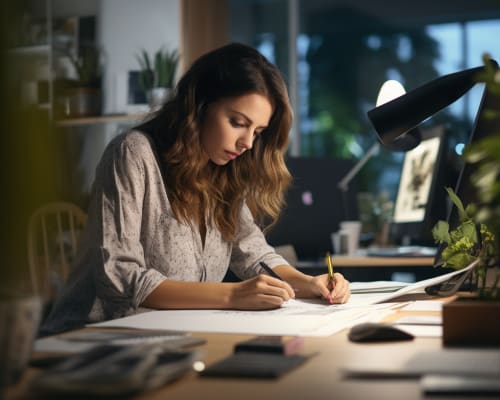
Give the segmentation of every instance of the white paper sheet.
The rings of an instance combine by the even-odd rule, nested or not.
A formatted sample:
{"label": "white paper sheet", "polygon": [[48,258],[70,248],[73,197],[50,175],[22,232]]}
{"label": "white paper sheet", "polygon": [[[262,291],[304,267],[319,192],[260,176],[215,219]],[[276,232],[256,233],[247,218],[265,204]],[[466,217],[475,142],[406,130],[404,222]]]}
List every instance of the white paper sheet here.
{"label": "white paper sheet", "polygon": [[383,302],[394,299],[402,295],[422,290],[426,288],[446,281],[456,275],[464,273],[472,269],[476,266],[478,261],[471,263],[468,267],[458,270],[439,276],[420,281],[409,285],[402,288],[394,292],[382,295],[377,302]]}
{"label": "white paper sheet", "polygon": [[395,322],[396,324],[419,325],[442,325],[442,317],[441,315],[431,316],[422,315],[418,315],[416,316],[407,316],[399,319]]}
{"label": "white paper sheet", "polygon": [[442,326],[438,325],[425,325],[417,324],[413,325],[401,324],[395,324],[396,327],[402,330],[411,334],[416,337],[435,337],[437,338],[442,337]]}
{"label": "white paper sheet", "polygon": [[412,302],[405,306],[400,310],[407,311],[434,311],[438,312],[442,311],[443,303],[442,301],[429,301],[423,300],[425,301],[416,301]]}
{"label": "white paper sheet", "polygon": [[264,311],[212,310],[167,310],[153,311],[91,325],[97,327],[113,327],[172,330],[196,332],[240,333],[244,334],[267,335],[327,336],[349,327],[356,323],[368,320],[379,320],[392,311],[394,304],[389,303],[366,306],[356,306],[356,295],[353,295],[355,301],[350,305],[329,305],[320,300],[291,300],[279,309]]}
{"label": "white paper sheet", "polygon": [[321,300],[291,300],[279,309],[264,311],[212,310],[167,310],[153,311],[90,325],[98,327],[117,327],[141,329],[175,330],[186,332],[210,332],[267,335],[328,336],[350,327],[357,323],[369,321],[379,321],[393,311],[393,307],[401,307],[402,303],[387,303],[387,301],[397,297],[444,281],[455,275],[465,271],[461,270],[406,286],[392,293],[368,293],[352,294],[350,301],[346,304],[338,305],[330,305]]}
{"label": "white paper sheet", "polygon": [[372,281],[370,282],[351,282],[350,287],[351,293],[374,293],[389,292],[393,292],[411,284],[406,282],[388,281]]}

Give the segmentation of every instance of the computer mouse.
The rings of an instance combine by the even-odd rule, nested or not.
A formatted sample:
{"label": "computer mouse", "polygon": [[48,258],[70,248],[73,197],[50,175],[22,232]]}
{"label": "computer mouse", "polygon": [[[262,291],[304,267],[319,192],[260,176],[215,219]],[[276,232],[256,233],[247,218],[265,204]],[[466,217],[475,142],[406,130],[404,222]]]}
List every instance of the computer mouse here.
{"label": "computer mouse", "polygon": [[352,327],[348,335],[349,340],[356,342],[370,342],[393,341],[413,340],[414,336],[413,335],[389,324],[383,323],[366,322],[358,324]]}

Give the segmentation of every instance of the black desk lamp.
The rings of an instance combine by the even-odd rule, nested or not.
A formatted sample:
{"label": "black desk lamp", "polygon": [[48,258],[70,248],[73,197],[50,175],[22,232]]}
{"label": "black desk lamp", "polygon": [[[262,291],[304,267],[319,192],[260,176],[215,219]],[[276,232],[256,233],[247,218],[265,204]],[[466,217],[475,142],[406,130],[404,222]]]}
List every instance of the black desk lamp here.
{"label": "black desk lamp", "polygon": [[[421,140],[417,132],[411,130],[426,119],[452,103],[461,97],[477,83],[479,83],[478,74],[486,70],[487,66],[485,65],[442,76],[427,83],[422,86],[380,106],[368,111],[368,116],[377,133],[380,143],[388,149],[406,151],[417,146]],[[497,61],[489,60],[491,68],[498,69]]]}
{"label": "black desk lamp", "polygon": [[[433,80],[424,85],[393,100],[369,111],[368,115],[377,133],[379,142],[390,149],[413,146],[409,149],[416,147],[420,142],[420,138],[414,134],[413,128],[445,107],[449,105],[461,97],[477,83],[485,82],[480,78],[480,74],[490,69],[494,71],[498,70],[498,64],[495,60],[487,59],[484,66],[472,68],[443,76]],[[470,140],[478,140],[496,130],[492,123],[484,120],[484,111],[490,108],[496,108],[500,107],[499,101],[485,88],[480,106],[477,111],[474,126],[470,136]],[[459,183],[463,178],[465,168],[460,172]],[[440,256],[441,248],[436,256],[437,261]],[[452,287],[456,290],[461,285],[457,284]],[[437,293],[444,293],[440,286]]]}

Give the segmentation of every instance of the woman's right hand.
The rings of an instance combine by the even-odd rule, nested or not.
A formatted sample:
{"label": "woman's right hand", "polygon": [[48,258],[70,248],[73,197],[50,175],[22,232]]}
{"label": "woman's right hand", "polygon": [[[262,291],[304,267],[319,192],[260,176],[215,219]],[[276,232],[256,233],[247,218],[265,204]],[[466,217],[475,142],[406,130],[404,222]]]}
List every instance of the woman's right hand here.
{"label": "woman's right hand", "polygon": [[265,274],[261,274],[253,278],[240,282],[232,284],[233,286],[230,298],[230,307],[235,309],[248,310],[258,310],[278,308],[285,302],[290,299],[295,297],[294,291],[288,283]]}

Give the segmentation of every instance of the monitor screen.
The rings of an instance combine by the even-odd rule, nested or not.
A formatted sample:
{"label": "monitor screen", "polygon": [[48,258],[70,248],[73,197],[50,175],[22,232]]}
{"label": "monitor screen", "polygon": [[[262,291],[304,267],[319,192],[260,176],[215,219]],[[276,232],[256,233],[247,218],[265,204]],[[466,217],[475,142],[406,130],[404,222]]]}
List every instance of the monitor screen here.
{"label": "monitor screen", "polygon": [[[493,95],[484,89],[482,98],[477,111],[473,127],[470,134],[469,144],[475,143],[486,137],[499,134],[500,130],[496,119],[488,118],[486,115],[489,109],[500,109],[500,97]],[[464,163],[462,167],[454,190],[465,206],[472,202],[478,203],[477,190],[474,186],[472,180],[472,176],[476,170],[477,164]],[[457,207],[453,205],[450,210],[447,219],[450,228],[453,229],[458,226],[459,220]],[[434,265],[441,265],[441,254],[446,245],[441,245],[435,257]]]}
{"label": "monitor screen", "polygon": [[393,220],[395,223],[418,222],[424,221],[428,203],[429,203],[432,185],[437,174],[438,158],[440,152],[441,140],[441,136],[434,136],[421,141],[419,146],[405,153],[403,165],[395,206]]}
{"label": "monitor screen", "polygon": [[[266,235],[268,241],[272,246],[293,245],[299,260],[316,260],[324,258],[327,251],[332,251],[331,234],[339,229],[339,222],[346,219],[346,212],[344,208],[342,194],[337,184],[350,170],[355,165],[353,161],[319,158],[289,157],[286,162],[289,170],[293,177],[292,184],[286,194],[286,205],[278,222]],[[356,182],[352,182],[347,193],[350,205],[349,218],[356,219],[358,214],[356,198],[357,194]]]}
{"label": "monitor screen", "polygon": [[[489,136],[500,134],[500,127],[498,124],[498,119],[486,117],[489,109],[500,110],[500,97],[492,95],[488,90],[484,90],[482,98],[478,109],[473,127],[470,136],[469,143],[471,144]],[[462,201],[465,206],[471,202],[478,203],[477,190],[474,186],[471,177],[477,168],[477,164],[464,163],[462,168],[455,188],[455,192]],[[456,207],[452,207],[449,214],[448,219],[451,228],[458,226],[458,213]]]}
{"label": "monitor screen", "polygon": [[433,245],[431,233],[432,227],[439,219],[446,219],[446,208],[442,206],[445,201],[445,194],[444,187],[450,184],[445,182],[446,177],[444,153],[445,149],[445,130],[443,126],[439,126],[421,131],[422,141],[419,146],[405,153],[399,185],[394,207],[393,222],[391,228],[391,240],[397,244],[410,245]]}

